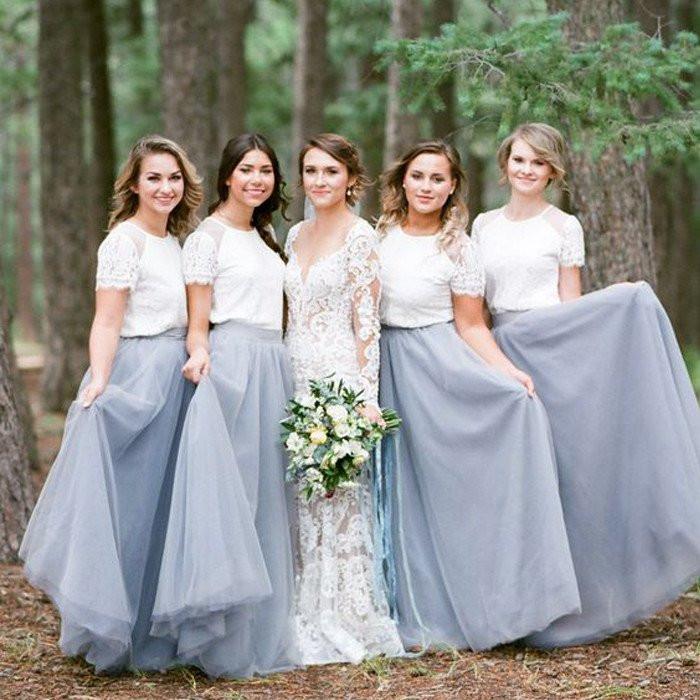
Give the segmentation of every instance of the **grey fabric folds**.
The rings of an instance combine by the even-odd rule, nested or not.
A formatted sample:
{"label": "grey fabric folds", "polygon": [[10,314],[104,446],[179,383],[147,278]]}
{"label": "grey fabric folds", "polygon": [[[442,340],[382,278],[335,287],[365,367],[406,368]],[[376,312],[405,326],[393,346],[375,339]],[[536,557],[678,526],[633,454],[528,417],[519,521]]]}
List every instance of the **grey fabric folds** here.
{"label": "grey fabric folds", "polygon": [[557,459],[562,502],[582,603],[582,613],[562,618],[527,640],[530,644],[547,647],[590,642],[633,625],[682,593],[700,573],[700,412],[670,322],[656,296],[646,283],[616,285],[561,305],[496,318],[496,339],[513,362],[531,375],[550,418]]}
{"label": "grey fabric folds", "polygon": [[[67,655],[81,655],[98,670],[115,671],[128,666],[164,667],[174,659],[173,645],[148,633],[166,525],[176,452],[185,407],[190,393],[180,370],[186,358],[183,330],[174,330],[152,337],[120,339],[107,389],[87,410],[76,400],[69,409],[61,449],[48,476],[19,550],[28,580],[51,596],[62,617],[60,647]],[[81,390],[89,380],[89,372],[82,381]]]}
{"label": "grey fabric folds", "polygon": [[291,615],[294,579],[285,479],[286,461],[280,437],[280,424],[292,386],[291,372],[280,334],[231,321],[215,326],[211,333],[211,373],[200,382],[188,409],[179,449],[168,531],[153,618],[153,632],[177,643],[177,663],[195,665],[211,676],[243,677],[291,668],[298,664]]}
{"label": "grey fabric folds", "polygon": [[[451,323],[413,329],[383,328],[381,336],[380,403],[396,409],[404,421],[398,436],[396,468],[384,478],[395,483],[391,495],[391,540],[396,563],[396,599],[399,628],[405,644],[450,645],[480,650],[522,637],[579,608],[579,597],[559,497],[556,470],[547,417],[539,400],[528,397],[524,387],[487,365],[460,339]],[[393,467],[385,460],[385,470]]]}

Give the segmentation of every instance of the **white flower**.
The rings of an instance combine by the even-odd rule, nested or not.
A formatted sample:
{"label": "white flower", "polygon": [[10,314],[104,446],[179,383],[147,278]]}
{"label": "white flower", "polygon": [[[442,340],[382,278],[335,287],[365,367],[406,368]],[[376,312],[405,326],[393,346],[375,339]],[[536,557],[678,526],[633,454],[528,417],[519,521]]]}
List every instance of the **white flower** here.
{"label": "white flower", "polygon": [[316,482],[321,481],[323,477],[321,472],[315,468],[310,468],[306,470],[305,475],[306,479],[311,482]]}
{"label": "white flower", "polygon": [[308,395],[302,395],[295,398],[295,401],[300,405],[307,408],[314,408],[315,403],[313,398]]}
{"label": "white flower", "polygon": [[309,444],[304,448],[303,453],[303,455],[308,458],[312,458],[316,448],[316,444]]}
{"label": "white flower", "polygon": [[313,429],[312,429],[309,435],[310,440],[313,444],[320,445],[325,443],[327,439],[327,434],[325,429],[321,426],[317,426]]}
{"label": "white flower", "polygon": [[356,455],[361,454],[364,450],[363,446],[359,441],[355,440],[347,441],[348,454]]}
{"label": "white flower", "polygon": [[326,408],[326,412],[331,419],[335,422],[338,423],[346,421],[348,417],[348,412],[344,406],[338,405],[331,405]]}
{"label": "white flower", "polygon": [[285,444],[288,450],[292,452],[297,452],[303,449],[306,443],[304,439],[296,432],[291,432],[288,437]]}
{"label": "white flower", "polygon": [[350,432],[350,426],[345,422],[339,422],[334,427],[334,431],[337,436],[341,438],[348,436]]}
{"label": "white flower", "polygon": [[353,463],[355,466],[359,466],[363,464],[369,457],[369,453],[365,450],[363,450],[362,453],[358,454],[353,457]]}
{"label": "white flower", "polygon": [[341,441],[333,445],[333,451],[338,458],[341,458],[351,454],[350,442],[346,440]]}

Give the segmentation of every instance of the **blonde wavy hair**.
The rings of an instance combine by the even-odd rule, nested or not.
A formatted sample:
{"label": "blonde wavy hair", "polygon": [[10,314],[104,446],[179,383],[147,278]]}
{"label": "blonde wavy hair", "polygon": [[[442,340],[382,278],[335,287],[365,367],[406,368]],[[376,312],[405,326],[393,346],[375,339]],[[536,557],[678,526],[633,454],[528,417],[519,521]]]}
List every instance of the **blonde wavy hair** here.
{"label": "blonde wavy hair", "polygon": [[526,123],[519,126],[507,137],[501,143],[496,154],[497,160],[501,173],[500,184],[507,183],[507,165],[514,142],[519,139],[523,141],[542,159],[552,168],[553,173],[549,181],[548,186],[554,182],[562,187],[566,188],[565,175],[566,143],[561,133],[552,126],[542,123]]}
{"label": "blonde wavy hair", "polygon": [[408,204],[403,186],[404,179],[411,162],[420,155],[425,153],[445,155],[450,165],[451,176],[455,183],[454,193],[450,194],[440,213],[441,227],[437,243],[441,249],[447,249],[457,242],[459,236],[465,233],[469,220],[469,213],[466,201],[467,195],[467,178],[461,164],[460,156],[454,147],[444,141],[436,139],[417,143],[399,158],[381,177],[381,197],[382,213],[377,222],[377,229],[381,237],[385,235],[388,229],[396,225],[400,225],[406,220],[408,213]]}
{"label": "blonde wavy hair", "polygon": [[198,221],[196,211],[203,199],[202,179],[198,174],[196,168],[189,159],[183,148],[173,141],[158,135],[149,135],[141,138],[134,144],[125,163],[122,167],[115,182],[112,207],[108,225],[109,230],[119,223],[135,215],[139,205],[139,196],[131,189],[137,184],[141,169],[141,164],[145,156],[156,153],[168,153],[176,159],[184,180],[184,193],[182,199],[169,215],[167,227],[170,233],[181,238],[196,228]]}

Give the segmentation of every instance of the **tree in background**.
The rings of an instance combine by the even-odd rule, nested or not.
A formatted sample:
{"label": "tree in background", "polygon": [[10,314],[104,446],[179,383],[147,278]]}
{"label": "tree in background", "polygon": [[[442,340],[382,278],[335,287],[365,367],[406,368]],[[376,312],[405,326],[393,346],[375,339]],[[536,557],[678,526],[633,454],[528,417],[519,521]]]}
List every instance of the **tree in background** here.
{"label": "tree in background", "polygon": [[93,302],[90,252],[92,248],[85,215],[86,184],[83,151],[84,135],[81,84],[81,30],[82,0],[64,0],[60,3],[50,0],[39,0],[39,124],[41,144],[41,206],[44,278],[46,295],[48,300],[44,371],[42,381],[43,405],[49,410],[66,410],[73,398],[87,363],[87,340]]}
{"label": "tree in background", "polygon": [[[297,42],[294,56],[292,146],[289,179],[296,181],[296,157],[307,138],[324,130],[324,113],[326,98],[325,90],[327,55],[327,30],[328,4],[327,0],[297,0]],[[303,196],[298,192],[289,214],[294,221],[303,216]]]}
{"label": "tree in background", "polygon": [[[398,63],[394,62],[389,67],[388,75],[384,154],[384,168],[388,167],[400,154],[418,140],[420,131],[418,116],[407,111],[403,100],[401,71]],[[397,40],[414,39],[420,36],[423,19],[423,9],[421,0],[392,0],[391,26],[393,35]]]}
{"label": "tree in background", "polygon": [[30,516],[34,501],[30,475],[30,447],[27,440],[27,425],[23,424],[21,408],[18,402],[18,387],[15,381],[17,375],[13,351],[9,341],[5,300],[3,292],[0,288],[0,562],[15,561],[22,537]]}
{"label": "tree in background", "polygon": [[160,39],[164,135],[176,141],[184,148],[204,179],[208,197],[212,191],[218,159],[217,98],[217,53],[210,48],[217,45],[213,33],[217,28],[214,0],[203,0],[199,4],[188,0],[158,0],[158,19]]}

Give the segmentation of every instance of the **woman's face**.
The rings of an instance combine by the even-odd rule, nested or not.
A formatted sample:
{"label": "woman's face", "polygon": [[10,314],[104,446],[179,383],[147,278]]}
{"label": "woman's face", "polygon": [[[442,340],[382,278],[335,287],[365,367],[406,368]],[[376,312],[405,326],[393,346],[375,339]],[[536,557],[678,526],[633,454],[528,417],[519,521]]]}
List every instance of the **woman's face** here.
{"label": "woman's face", "polygon": [[403,181],[403,186],[408,205],[409,211],[421,214],[429,214],[441,211],[450,195],[454,192],[456,181],[452,176],[450,162],[444,154],[438,153],[421,153],[408,163]]}
{"label": "woman's face", "polygon": [[354,183],[354,178],[350,179],[347,166],[334,158],[323,150],[316,148],[312,148],[304,155],[302,171],[302,181],[304,192],[316,209],[321,209],[336,206],[341,202],[345,203],[347,189]]}
{"label": "woman's face", "polygon": [[553,169],[549,163],[540,156],[523,139],[516,139],[512,144],[510,154],[506,166],[506,175],[512,189],[522,194],[530,196],[537,196],[543,193],[553,175]]}
{"label": "woman's face", "polygon": [[229,188],[229,198],[238,203],[254,209],[259,206],[271,196],[275,185],[275,176],[273,166],[269,156],[262,151],[254,149],[247,152],[234,168],[226,183]]}
{"label": "woman's face", "polygon": [[177,160],[171,153],[150,153],[143,158],[140,165],[140,172],[136,184],[131,188],[139,196],[139,209],[144,208],[160,215],[169,215],[183,198],[185,186],[184,178]]}

